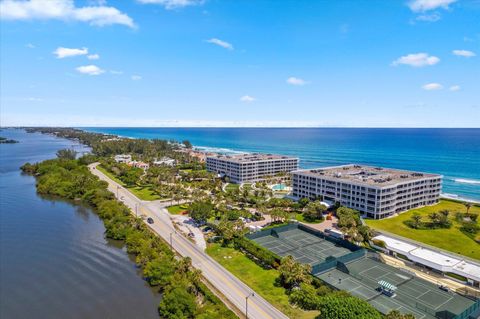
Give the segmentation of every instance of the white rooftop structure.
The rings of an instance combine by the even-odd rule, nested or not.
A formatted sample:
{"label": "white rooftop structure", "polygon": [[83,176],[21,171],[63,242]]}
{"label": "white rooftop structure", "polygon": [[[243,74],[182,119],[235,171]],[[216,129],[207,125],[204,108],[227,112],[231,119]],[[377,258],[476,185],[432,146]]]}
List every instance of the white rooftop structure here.
{"label": "white rooftop structure", "polygon": [[119,155],[115,155],[114,160],[118,163],[127,163],[131,162],[132,158],[131,155],[125,154],[117,154]]}
{"label": "white rooftop structure", "polygon": [[152,163],[155,165],[159,165],[174,166],[175,164],[175,160],[171,158],[167,157],[162,157],[162,158],[158,160],[157,159]]}
{"label": "white rooftop structure", "polygon": [[480,282],[480,264],[466,259],[461,259],[461,256],[456,256],[426,248],[396,238],[384,235],[378,235],[372,239],[384,241],[387,249],[404,255],[410,260],[445,273],[449,272],[463,276],[473,281]]}

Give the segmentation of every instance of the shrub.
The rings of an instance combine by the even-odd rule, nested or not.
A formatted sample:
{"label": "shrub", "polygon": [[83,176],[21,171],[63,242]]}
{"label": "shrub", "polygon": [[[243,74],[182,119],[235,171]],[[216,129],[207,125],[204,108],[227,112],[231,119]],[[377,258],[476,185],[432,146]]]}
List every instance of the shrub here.
{"label": "shrub", "polygon": [[323,298],[322,297],[319,303],[319,309],[321,313],[316,319],[343,319],[347,318],[364,319],[382,319],[382,315],[378,311],[365,301],[351,296],[346,296],[342,294],[333,293]]}
{"label": "shrub", "polygon": [[319,307],[320,297],[317,293],[316,289],[311,284],[301,283],[298,289],[294,289],[291,293],[289,297],[289,302],[305,310],[315,310]]}

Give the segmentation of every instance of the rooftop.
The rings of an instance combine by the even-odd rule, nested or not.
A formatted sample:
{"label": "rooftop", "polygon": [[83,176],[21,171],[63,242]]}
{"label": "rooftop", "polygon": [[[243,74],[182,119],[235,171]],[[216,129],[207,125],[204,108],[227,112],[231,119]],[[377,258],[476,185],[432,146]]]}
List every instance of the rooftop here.
{"label": "rooftop", "polygon": [[226,160],[233,162],[242,163],[246,163],[260,161],[276,160],[289,159],[299,159],[295,157],[280,155],[272,154],[254,153],[249,154],[244,154],[226,155],[218,154],[212,155],[208,155],[208,157]]}
{"label": "rooftop", "polygon": [[303,175],[315,177],[320,177],[348,182],[355,182],[359,184],[378,186],[385,186],[397,184],[398,182],[413,181],[428,177],[441,177],[441,175],[403,170],[369,166],[353,164],[347,165],[323,168],[315,169],[301,170],[294,172]]}
{"label": "rooftop", "polygon": [[456,257],[449,254],[422,247],[396,238],[384,235],[379,235],[373,238],[385,242],[387,248],[398,252],[406,256],[410,259],[441,271],[447,271],[459,274],[480,281],[480,265],[472,261],[466,259],[462,260],[460,256]]}

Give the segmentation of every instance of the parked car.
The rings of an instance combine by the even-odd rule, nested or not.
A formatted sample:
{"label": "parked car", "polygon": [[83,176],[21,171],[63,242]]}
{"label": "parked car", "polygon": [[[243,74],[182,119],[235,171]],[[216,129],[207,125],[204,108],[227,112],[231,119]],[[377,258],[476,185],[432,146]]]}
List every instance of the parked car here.
{"label": "parked car", "polygon": [[154,221],[150,216],[149,218],[148,216],[147,221],[149,224],[153,224],[154,222]]}

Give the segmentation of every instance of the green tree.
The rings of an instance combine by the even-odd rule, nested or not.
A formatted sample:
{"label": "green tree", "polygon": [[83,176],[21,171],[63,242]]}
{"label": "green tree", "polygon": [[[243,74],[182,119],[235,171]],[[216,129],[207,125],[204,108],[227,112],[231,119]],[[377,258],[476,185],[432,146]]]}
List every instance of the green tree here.
{"label": "green tree", "polygon": [[295,261],[292,256],[288,255],[282,259],[278,270],[280,273],[280,280],[285,288],[290,289],[296,287],[302,283],[310,283],[312,279],[310,274],[311,266],[307,264],[301,264]]}
{"label": "green tree", "polygon": [[213,216],[213,206],[214,205],[209,202],[201,201],[196,201],[190,205],[189,212],[190,217],[197,221],[204,221]]}
{"label": "green tree", "polygon": [[195,296],[188,292],[188,287],[184,285],[180,284],[181,285],[176,285],[167,290],[163,295],[160,303],[158,309],[161,317],[167,319],[185,319],[194,318],[197,311],[197,306]]}
{"label": "green tree", "polygon": [[143,271],[144,276],[150,285],[155,286],[159,285],[162,287],[164,287],[172,282],[172,279],[175,273],[175,268],[172,263],[172,259],[167,257],[161,254],[159,257],[151,261],[147,262],[145,267]]}
{"label": "green tree", "polygon": [[319,307],[320,297],[317,293],[316,289],[310,284],[305,283],[301,283],[298,289],[294,289],[289,296],[289,302],[305,310],[315,310]]}
{"label": "green tree", "polygon": [[303,215],[305,220],[311,222],[313,222],[319,220],[323,220],[323,213],[326,211],[327,207],[319,202],[320,201],[315,201],[307,204],[304,209]]}
{"label": "green tree", "polygon": [[230,244],[232,242],[234,238],[243,236],[245,234],[246,230],[244,227],[244,223],[238,220],[236,221],[229,221],[225,219],[222,219],[217,226],[217,230],[220,235],[222,236],[223,240],[223,244],[226,245]]}
{"label": "green tree", "polygon": [[192,147],[192,145],[190,141],[186,140],[185,139],[182,143],[187,149],[191,149]]}
{"label": "green tree", "polygon": [[418,229],[420,226],[422,222],[422,217],[419,213],[415,212],[414,212],[411,218],[412,220],[412,224],[413,228]]}
{"label": "green tree", "polygon": [[469,211],[472,206],[472,204],[468,202],[467,202],[465,203],[464,204],[465,208],[466,206],[466,213],[469,214]]}
{"label": "green tree", "polygon": [[71,149],[61,149],[60,151],[59,149],[56,153],[57,158],[62,159],[72,160],[76,159],[77,153],[75,150]]}
{"label": "green tree", "polygon": [[322,298],[319,304],[320,315],[315,318],[320,319],[343,319],[347,318],[364,319],[382,319],[382,315],[378,311],[365,301],[355,297],[338,293],[334,293]]}

